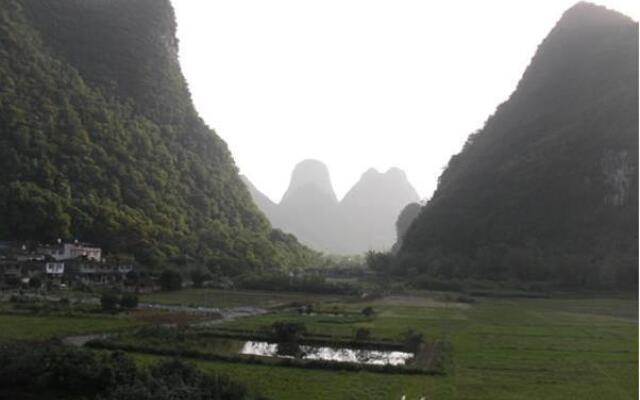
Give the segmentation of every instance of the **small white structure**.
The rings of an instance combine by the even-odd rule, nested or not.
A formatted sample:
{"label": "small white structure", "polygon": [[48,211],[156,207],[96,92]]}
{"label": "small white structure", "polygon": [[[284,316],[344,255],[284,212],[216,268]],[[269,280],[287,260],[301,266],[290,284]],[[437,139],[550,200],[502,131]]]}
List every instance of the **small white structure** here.
{"label": "small white structure", "polygon": [[64,273],[64,263],[62,262],[47,262],[45,265],[45,271],[47,275],[52,276],[62,276]]}
{"label": "small white structure", "polygon": [[102,257],[101,252],[101,248],[87,244],[75,242],[76,243],[67,243],[40,248],[39,251],[52,257],[57,261],[71,260],[76,258],[83,257],[89,260],[97,261],[101,261]]}

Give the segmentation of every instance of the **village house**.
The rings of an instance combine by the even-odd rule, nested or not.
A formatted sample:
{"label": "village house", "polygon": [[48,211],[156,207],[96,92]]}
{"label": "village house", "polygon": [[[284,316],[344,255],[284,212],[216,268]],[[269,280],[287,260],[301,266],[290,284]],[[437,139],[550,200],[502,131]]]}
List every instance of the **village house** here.
{"label": "village house", "polygon": [[79,284],[91,286],[106,286],[123,285],[128,274],[134,270],[132,260],[115,259],[108,262],[102,255],[102,248],[84,243],[59,243],[55,245],[37,246],[36,251],[29,251],[25,245],[17,245],[9,246],[4,242],[0,259],[0,286],[14,286],[19,283],[28,284],[31,279],[36,276],[50,284]]}
{"label": "village house", "polygon": [[58,261],[69,260],[75,259],[81,257],[91,260],[100,262],[102,257],[102,252],[101,248],[91,244],[75,242],[73,243],[63,243],[61,242],[56,245],[50,246],[44,246],[38,247],[38,253],[49,256]]}

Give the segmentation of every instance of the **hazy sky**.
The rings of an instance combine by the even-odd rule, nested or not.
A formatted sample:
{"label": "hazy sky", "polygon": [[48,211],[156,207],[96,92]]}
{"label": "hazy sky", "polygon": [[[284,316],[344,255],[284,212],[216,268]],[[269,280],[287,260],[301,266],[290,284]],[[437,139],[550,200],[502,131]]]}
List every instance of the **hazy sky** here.
{"label": "hazy sky", "polygon": [[[294,164],[306,158],[320,159],[328,165],[337,194],[341,198],[367,168],[373,167],[383,171],[393,166],[404,169],[421,196],[429,197],[435,188],[438,177],[451,156],[459,151],[467,136],[479,128],[500,103],[508,98],[541,41],[574,0],[495,0],[471,1],[381,0],[172,0],[177,16],[181,63],[197,108],[203,118],[226,141],[239,168],[262,191],[276,201],[284,194]],[[636,0],[601,0],[596,2],[638,19],[640,2]]]}

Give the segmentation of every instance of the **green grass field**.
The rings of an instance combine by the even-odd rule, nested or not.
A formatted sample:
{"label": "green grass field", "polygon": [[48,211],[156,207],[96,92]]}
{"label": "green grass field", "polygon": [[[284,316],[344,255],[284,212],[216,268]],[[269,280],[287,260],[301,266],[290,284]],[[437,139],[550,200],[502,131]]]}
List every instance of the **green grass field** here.
{"label": "green grass field", "polygon": [[[479,298],[472,304],[442,301],[442,295],[414,294],[410,296],[393,296],[369,302],[339,302],[337,298],[235,291],[218,293],[232,305],[274,305],[291,302],[293,298],[306,298],[305,302],[315,302],[314,309],[321,312],[307,316],[294,313],[277,313],[238,319],[224,323],[223,328],[258,329],[279,320],[300,320],[313,332],[345,336],[353,334],[357,327],[369,328],[374,338],[399,338],[409,327],[431,338],[445,338],[451,345],[446,376],[409,375],[303,369],[224,362],[196,361],[203,370],[227,373],[272,399],[400,399],[406,394],[406,400],[431,399],[564,399],[638,399],[638,344],[637,297],[558,296],[546,299],[504,298]],[[92,316],[74,318],[35,316],[0,315],[0,339],[36,339],[78,333],[125,328],[136,323],[125,317],[104,317]],[[182,301],[199,303],[193,291],[153,295],[165,302]],[[369,304],[377,313],[371,318],[360,316],[359,312]],[[157,357],[135,354],[139,362],[149,362]]]}
{"label": "green grass field", "polygon": [[194,305],[221,308],[237,307],[244,306],[253,306],[266,308],[293,303],[321,302],[336,301],[342,298],[336,296],[298,293],[280,293],[244,290],[195,289],[185,289],[180,291],[162,292],[142,295],[139,302],[146,303],[151,303],[169,305],[177,305],[190,306]]}
{"label": "green grass field", "polygon": [[[296,314],[271,314],[232,321],[224,326],[242,329],[256,329],[281,319],[304,321],[312,332],[331,332],[337,335],[350,333],[358,326],[369,327],[375,337],[396,338],[409,327],[435,337],[446,337],[452,346],[447,377],[379,374],[364,372],[323,371],[217,362],[197,362],[205,370],[225,372],[245,382],[256,390],[274,399],[399,399],[405,394],[407,399],[553,399],[636,399],[638,395],[638,349],[637,300],[633,298],[566,297],[547,299],[480,299],[474,304],[447,303],[424,297],[391,297],[364,304],[360,303],[339,306],[342,311],[356,311],[370,303],[378,314],[366,322],[344,323],[321,315],[303,316]],[[324,308],[333,309],[334,304],[325,304]]]}
{"label": "green grass field", "polygon": [[0,314],[0,341],[5,340],[42,340],[61,337],[78,334],[93,333],[98,333],[123,329],[139,325],[134,320],[125,317],[101,316],[86,316],[70,317],[54,316],[22,315]]}

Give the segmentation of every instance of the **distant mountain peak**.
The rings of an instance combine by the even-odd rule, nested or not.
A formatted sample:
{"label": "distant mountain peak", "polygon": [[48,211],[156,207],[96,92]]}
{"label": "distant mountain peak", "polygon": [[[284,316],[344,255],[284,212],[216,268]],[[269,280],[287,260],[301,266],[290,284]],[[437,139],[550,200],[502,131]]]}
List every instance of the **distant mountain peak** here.
{"label": "distant mountain peak", "polygon": [[407,176],[404,170],[401,169],[397,167],[390,167],[385,174],[386,175],[395,179],[402,180],[407,180]]}
{"label": "distant mountain peak", "polygon": [[374,178],[380,176],[381,174],[377,169],[373,168],[370,168],[364,172],[361,177],[361,179],[365,179]]}
{"label": "distant mountain peak", "polygon": [[337,197],[335,193],[327,166],[321,161],[314,159],[307,159],[298,163],[293,170],[289,186],[283,197],[281,202],[285,202],[289,200],[300,188],[313,186],[317,190],[327,195],[337,203]]}
{"label": "distant mountain peak", "polygon": [[264,212],[275,227],[294,234],[304,243],[316,249],[338,254],[359,254],[371,249],[378,250],[388,250],[393,244],[396,238],[394,224],[400,212],[407,204],[418,201],[419,196],[407,179],[406,174],[399,168],[391,168],[384,173],[374,168],[370,168],[363,173],[358,181],[340,202],[336,198],[326,165],[320,161],[311,159],[299,162],[294,168],[288,190],[279,204],[273,204],[244,177],[243,178],[256,204]]}
{"label": "distant mountain peak", "polygon": [[568,9],[564,12],[560,20],[561,22],[576,21],[583,23],[587,22],[596,23],[600,23],[608,21],[619,23],[621,19],[632,21],[631,18],[615,10],[607,8],[607,7],[589,2],[581,1]]}

